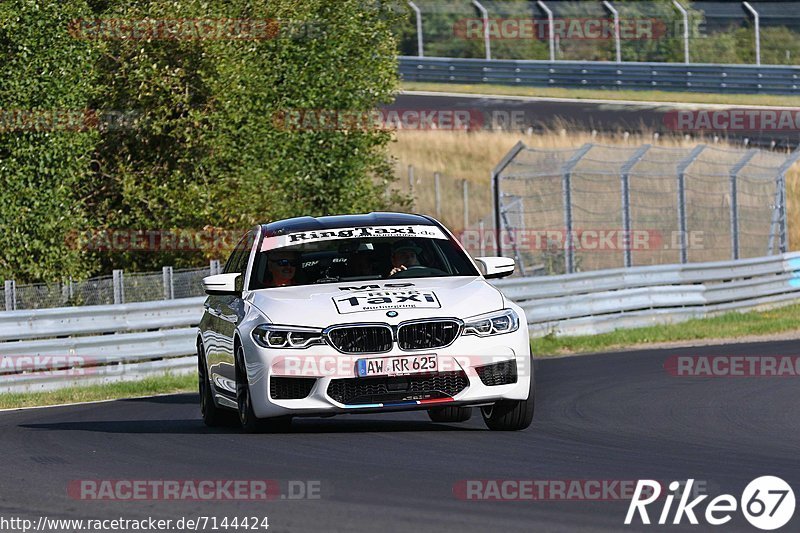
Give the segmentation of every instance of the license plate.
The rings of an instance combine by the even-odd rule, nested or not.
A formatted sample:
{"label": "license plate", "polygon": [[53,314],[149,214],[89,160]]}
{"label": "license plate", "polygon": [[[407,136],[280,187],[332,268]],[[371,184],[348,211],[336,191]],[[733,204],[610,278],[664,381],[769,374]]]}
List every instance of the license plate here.
{"label": "license plate", "polygon": [[422,373],[436,372],[438,369],[438,363],[437,356],[433,354],[428,354],[424,355],[401,356],[361,359],[357,361],[357,377],[386,376],[392,376]]}

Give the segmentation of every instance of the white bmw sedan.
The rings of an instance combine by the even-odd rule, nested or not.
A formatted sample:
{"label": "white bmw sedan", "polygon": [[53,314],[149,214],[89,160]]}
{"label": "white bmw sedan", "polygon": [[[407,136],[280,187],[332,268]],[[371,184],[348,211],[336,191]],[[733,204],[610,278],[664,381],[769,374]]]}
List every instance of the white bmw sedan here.
{"label": "white bmw sedan", "polygon": [[519,430],[530,426],[534,410],[534,378],[525,312],[485,280],[510,275],[515,267],[512,259],[493,257],[472,259],[448,230],[431,217],[396,213],[374,213],[363,215],[295,218],[256,226],[245,235],[232,252],[222,273],[203,279],[208,296],[197,340],[201,409],[205,423],[212,426],[226,423],[237,414],[241,425],[248,432],[287,429],[293,417],[414,410],[426,410],[434,422],[461,422],[470,418],[473,407],[479,407],[486,425],[493,430]]}

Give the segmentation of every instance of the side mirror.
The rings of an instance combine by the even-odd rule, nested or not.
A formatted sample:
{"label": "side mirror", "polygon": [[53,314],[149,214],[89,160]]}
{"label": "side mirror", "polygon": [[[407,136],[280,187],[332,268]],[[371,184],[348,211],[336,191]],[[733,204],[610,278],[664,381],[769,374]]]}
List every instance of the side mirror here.
{"label": "side mirror", "polygon": [[494,279],[506,277],[514,273],[515,267],[514,259],[503,257],[479,257],[474,259],[478,264],[483,274],[486,279]]}
{"label": "side mirror", "polygon": [[210,295],[229,295],[240,296],[242,291],[241,284],[238,280],[241,276],[241,273],[229,273],[210,276],[203,279],[203,286],[206,293]]}

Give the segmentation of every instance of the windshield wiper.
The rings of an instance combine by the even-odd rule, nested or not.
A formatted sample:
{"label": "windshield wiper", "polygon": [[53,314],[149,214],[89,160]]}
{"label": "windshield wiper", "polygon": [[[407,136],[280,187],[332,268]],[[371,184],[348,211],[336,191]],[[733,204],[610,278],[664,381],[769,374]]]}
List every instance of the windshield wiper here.
{"label": "windshield wiper", "polygon": [[331,277],[327,276],[317,280],[314,282],[315,284],[336,282],[340,281],[340,277]]}

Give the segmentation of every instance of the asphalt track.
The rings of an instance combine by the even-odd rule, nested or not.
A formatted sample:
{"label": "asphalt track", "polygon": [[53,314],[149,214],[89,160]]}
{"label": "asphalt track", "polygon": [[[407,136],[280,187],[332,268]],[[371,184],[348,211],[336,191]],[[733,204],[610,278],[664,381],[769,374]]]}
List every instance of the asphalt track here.
{"label": "asphalt track", "polygon": [[[675,104],[667,103],[523,97],[439,94],[420,92],[410,92],[397,95],[396,100],[384,109],[408,110],[478,110],[482,113],[482,125],[509,130],[558,131],[562,129],[600,132],[614,134],[658,133],[662,135],[682,134],[670,126],[670,115],[682,109],[700,110],[709,109],[736,109],[758,107],[741,105],[734,106],[695,104]],[[777,148],[796,148],[800,142],[800,132],[796,130],[778,131],[729,131],[711,132],[704,135],[706,142],[712,142],[715,135],[721,140],[726,139],[735,144],[741,144],[747,138],[749,145],[770,148],[774,143]],[[697,132],[687,132],[694,138],[700,137]]]}
{"label": "asphalt track", "polygon": [[[454,497],[453,485],[467,479],[610,480],[658,479],[667,480],[703,479],[711,496],[729,492],[738,498],[747,482],[762,475],[779,475],[800,493],[800,415],[798,411],[798,378],[690,378],[669,376],[663,365],[671,355],[797,355],[797,340],[768,343],[641,351],[541,360],[537,369],[537,412],[532,427],[517,433],[490,433],[477,416],[465,424],[433,424],[423,413],[350,416],[296,421],[290,434],[243,435],[234,429],[207,429],[200,421],[196,395],[191,394],[0,413],[4,474],[0,480],[0,517],[122,518],[269,515],[270,531],[460,531],[644,531],[677,530],[757,531],[738,513],[726,526],[641,526],[622,526],[628,503],[619,501],[466,501]],[[262,479],[321,481],[320,499],[262,502],[84,501],[66,496],[69,480],[84,479]],[[781,531],[797,531],[800,518],[796,515]]]}

